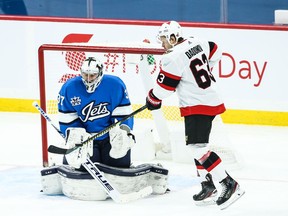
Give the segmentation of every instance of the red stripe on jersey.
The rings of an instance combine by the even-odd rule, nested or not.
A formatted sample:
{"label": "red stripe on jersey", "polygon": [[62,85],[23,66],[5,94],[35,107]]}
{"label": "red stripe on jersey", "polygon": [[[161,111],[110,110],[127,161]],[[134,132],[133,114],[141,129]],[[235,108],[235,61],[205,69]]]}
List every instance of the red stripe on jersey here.
{"label": "red stripe on jersey", "polygon": [[181,77],[175,75],[170,73],[168,73],[161,69],[158,76],[157,81],[158,85],[163,88],[170,91],[174,91],[176,88],[178,84],[181,79]]}
{"label": "red stripe on jersey", "polygon": [[166,72],[165,71],[161,69],[160,72],[161,73],[165,75],[165,77],[167,77],[174,80],[179,81],[180,81],[181,77],[179,76],[177,76],[173,74]]}
{"label": "red stripe on jersey", "polygon": [[169,91],[173,91],[177,88],[169,86],[164,84],[165,83],[158,83],[159,86],[164,89]]}
{"label": "red stripe on jersey", "polygon": [[210,167],[206,169],[208,172],[209,172],[215,168],[215,167],[221,163],[221,159],[219,157]]}
{"label": "red stripe on jersey", "polygon": [[185,107],[180,107],[180,112],[182,117],[185,116],[187,116],[195,114],[199,114],[212,116],[220,114],[224,112],[225,112],[226,108],[225,108],[224,104],[219,104],[221,105],[215,106],[200,105]]}
{"label": "red stripe on jersey", "polygon": [[204,167],[202,165],[198,165],[195,167],[199,170],[204,170]]}
{"label": "red stripe on jersey", "polygon": [[214,54],[218,48],[217,44],[214,43],[213,49],[210,51],[209,59],[211,59]]}

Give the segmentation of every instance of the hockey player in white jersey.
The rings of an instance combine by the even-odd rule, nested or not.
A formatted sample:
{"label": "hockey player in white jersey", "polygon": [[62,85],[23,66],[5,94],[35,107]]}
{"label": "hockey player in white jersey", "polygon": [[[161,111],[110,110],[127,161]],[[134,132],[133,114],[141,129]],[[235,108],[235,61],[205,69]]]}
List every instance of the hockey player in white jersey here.
{"label": "hockey player in white jersey", "polygon": [[[211,72],[214,65],[220,60],[222,55],[216,43],[192,37],[185,39],[183,38],[181,26],[176,21],[171,21],[163,24],[159,29],[158,38],[166,52],[161,59],[161,67],[157,79],[156,85],[149,92],[146,101],[149,110],[159,109],[163,99],[169,96],[174,92],[178,93],[180,112],[184,118],[186,142],[188,149],[192,152],[197,169],[198,174],[203,178],[201,191],[192,197],[196,204],[202,204],[215,203],[222,209],[226,208],[244,194],[244,191],[240,189],[240,185],[226,172],[221,162],[221,158],[213,151],[209,150],[209,137],[213,119],[218,115],[225,111],[225,106],[217,90],[216,81]],[[218,181],[222,187],[222,193],[216,197],[217,191],[213,181]]]}
{"label": "hockey player in white jersey", "polygon": [[[120,78],[112,75],[103,74],[103,64],[97,59],[93,57],[89,57],[84,62],[80,70],[81,75],[67,81],[62,87],[59,93],[58,99],[59,123],[61,132],[66,135],[66,144],[68,148],[72,148],[78,143],[82,142],[92,135],[104,129],[116,121],[130,114],[132,109],[125,84]],[[92,161],[115,167],[128,168],[131,162],[130,150],[134,142],[134,137],[131,132],[133,128],[133,117],[124,122],[119,126],[112,129],[107,133],[88,144],[69,154],[65,155],[63,163],[71,165],[80,169],[81,163],[85,162],[87,153],[90,155]]]}

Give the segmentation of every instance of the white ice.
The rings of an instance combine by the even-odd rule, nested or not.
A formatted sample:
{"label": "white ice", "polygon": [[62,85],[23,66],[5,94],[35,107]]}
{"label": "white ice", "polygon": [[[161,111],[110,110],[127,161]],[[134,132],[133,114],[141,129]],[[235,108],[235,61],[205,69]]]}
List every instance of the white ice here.
{"label": "white ice", "polygon": [[40,172],[42,168],[42,160],[40,130],[40,118],[39,114],[1,112],[0,119],[1,142],[0,147],[0,214],[12,216],[29,215],[45,216],[60,215],[94,215],[122,215],[129,216],[152,215],[173,216],[177,215],[214,216],[222,215],[269,216],[275,215],[280,216],[288,215],[288,201],[287,197],[288,187],[288,163],[287,159],[288,145],[288,127],[259,126],[247,125],[224,125],[235,149],[242,158],[240,169],[233,170],[229,173],[238,180],[241,186],[246,192],[244,196],[226,210],[221,210],[216,206],[200,207],[193,204],[192,197],[199,189],[195,175],[195,170],[192,165],[164,160],[160,162],[170,171],[169,183],[170,193],[159,196],[150,196],[134,202],[123,204],[116,204],[113,200],[99,201],[83,201],[73,200],[63,196],[46,196],[41,193]]}

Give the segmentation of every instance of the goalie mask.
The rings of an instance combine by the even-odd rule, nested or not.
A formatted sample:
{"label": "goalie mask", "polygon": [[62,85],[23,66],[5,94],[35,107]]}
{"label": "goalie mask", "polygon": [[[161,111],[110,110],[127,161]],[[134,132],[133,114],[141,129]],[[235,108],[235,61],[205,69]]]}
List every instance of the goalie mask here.
{"label": "goalie mask", "polygon": [[88,57],[83,63],[80,70],[81,72],[82,80],[85,86],[88,93],[93,93],[97,87],[100,83],[103,76],[103,64],[97,59],[93,57]]}
{"label": "goalie mask", "polygon": [[167,40],[169,43],[169,44],[173,46],[173,44],[170,44],[170,39],[171,35],[173,35],[175,36],[177,43],[178,41],[178,39],[183,37],[182,33],[182,29],[178,22],[174,21],[170,21],[170,22],[163,23],[161,27],[159,29],[157,37],[158,41],[161,41],[160,37],[164,36]]}

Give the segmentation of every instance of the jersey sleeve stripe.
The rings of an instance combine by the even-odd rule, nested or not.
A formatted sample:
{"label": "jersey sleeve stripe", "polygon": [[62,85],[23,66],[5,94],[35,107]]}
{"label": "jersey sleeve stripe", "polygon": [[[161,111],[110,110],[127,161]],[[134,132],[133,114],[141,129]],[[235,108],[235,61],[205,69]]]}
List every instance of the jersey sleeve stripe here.
{"label": "jersey sleeve stripe", "polygon": [[174,91],[179,83],[181,79],[181,77],[171,74],[166,72],[161,69],[161,70],[158,76],[157,81],[158,85],[165,89],[170,91]]}
{"label": "jersey sleeve stripe", "polygon": [[132,113],[132,106],[129,104],[125,105],[119,106],[114,109],[112,113],[112,117],[115,117],[124,116],[128,115]]}
{"label": "jersey sleeve stripe", "polygon": [[164,74],[166,78],[167,77],[168,77],[172,79],[180,81],[181,77],[167,72],[162,69],[161,69],[160,73]]}
{"label": "jersey sleeve stripe", "polygon": [[59,122],[64,124],[68,124],[78,119],[78,114],[75,112],[71,113],[67,113],[59,112]]}

